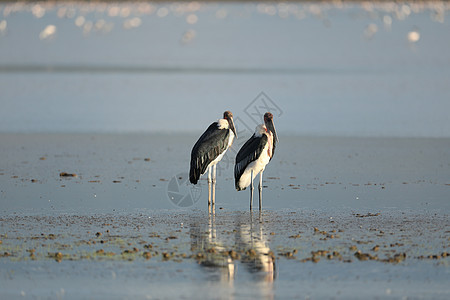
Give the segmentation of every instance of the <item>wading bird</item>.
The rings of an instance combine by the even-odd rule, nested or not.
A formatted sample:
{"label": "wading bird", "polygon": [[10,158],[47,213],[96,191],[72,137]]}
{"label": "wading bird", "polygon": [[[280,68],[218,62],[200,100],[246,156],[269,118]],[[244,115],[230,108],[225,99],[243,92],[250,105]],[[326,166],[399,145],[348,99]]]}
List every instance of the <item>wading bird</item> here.
{"label": "wading bird", "polygon": [[234,173],[235,177],[235,186],[238,191],[245,190],[250,184],[250,210],[252,210],[253,198],[253,179],[260,173],[259,190],[259,208],[261,211],[262,205],[262,182],[263,172],[266,166],[273,157],[275,148],[278,141],[277,135],[273,121],[273,115],[268,111],[264,116],[264,124],[258,125],[253,135],[242,147],[239,151],[236,157],[236,161]]}
{"label": "wading bird", "polygon": [[229,111],[225,111],[223,115],[223,119],[219,119],[218,121],[211,124],[198,140],[194,146],[191,153],[190,172],[189,176],[191,184],[197,184],[200,177],[202,175],[208,170],[208,206],[211,206],[211,184],[212,186],[212,204],[215,205],[215,194],[216,172],[216,165],[223,157],[228,148],[231,146],[236,135],[236,131],[233,120],[233,114]]}

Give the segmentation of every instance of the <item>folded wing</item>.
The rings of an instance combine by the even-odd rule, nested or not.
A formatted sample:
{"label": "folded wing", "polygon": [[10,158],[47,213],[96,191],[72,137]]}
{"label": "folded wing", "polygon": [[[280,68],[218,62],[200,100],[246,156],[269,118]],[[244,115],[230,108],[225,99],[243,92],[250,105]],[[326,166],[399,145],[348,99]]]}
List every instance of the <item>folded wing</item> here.
{"label": "folded wing", "polygon": [[205,173],[209,164],[215,160],[219,155],[227,149],[228,142],[229,136],[229,129],[218,129],[218,123],[214,121],[202,135],[196,143],[193,148],[191,153],[190,174],[190,182],[196,185],[201,175]]}

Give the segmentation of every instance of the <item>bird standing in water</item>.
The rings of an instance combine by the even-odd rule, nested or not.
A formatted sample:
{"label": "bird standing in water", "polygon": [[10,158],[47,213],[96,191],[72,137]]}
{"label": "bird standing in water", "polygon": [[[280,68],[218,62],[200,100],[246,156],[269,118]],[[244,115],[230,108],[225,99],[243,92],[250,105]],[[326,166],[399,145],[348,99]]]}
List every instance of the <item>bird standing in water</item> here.
{"label": "bird standing in water", "polygon": [[272,158],[278,141],[277,135],[273,121],[273,115],[268,111],[264,116],[264,124],[258,125],[252,137],[242,146],[237,155],[234,173],[235,177],[235,186],[238,191],[244,190],[251,184],[250,195],[250,210],[252,210],[253,198],[253,180],[260,173],[259,188],[259,210],[262,210],[262,182],[263,172],[266,166]]}
{"label": "bird standing in water", "polygon": [[[225,111],[223,115],[223,119],[219,119],[218,121],[211,124],[198,140],[192,149],[191,156],[189,179],[192,184],[197,184],[200,177],[202,175],[208,170],[208,206],[211,206],[211,193],[212,195],[212,204],[215,205],[215,194],[216,172],[216,165],[223,157],[228,148],[231,146],[236,135],[236,131],[233,120],[233,114],[229,111]],[[212,194],[211,191],[211,185],[212,187]]]}

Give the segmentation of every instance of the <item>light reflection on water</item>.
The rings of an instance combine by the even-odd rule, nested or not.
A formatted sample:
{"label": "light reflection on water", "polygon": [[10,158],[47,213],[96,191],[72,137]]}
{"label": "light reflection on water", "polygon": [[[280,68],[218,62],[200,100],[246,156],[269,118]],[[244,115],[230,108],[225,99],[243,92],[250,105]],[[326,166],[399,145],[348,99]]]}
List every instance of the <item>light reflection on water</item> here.
{"label": "light reflection on water", "polygon": [[[185,19],[186,25],[195,25],[199,20],[199,14],[204,15],[208,18],[210,14],[220,21],[228,18],[259,15],[266,15],[274,18],[287,19],[291,18],[301,20],[309,17],[313,17],[323,21],[325,26],[330,26],[330,17],[337,11],[343,11],[351,14],[353,18],[366,18],[376,21],[382,21],[386,29],[390,31],[393,21],[403,21],[412,15],[427,12],[433,22],[444,23],[446,14],[450,7],[450,3],[443,1],[401,2],[375,2],[352,3],[337,1],[319,4],[306,2],[276,3],[250,3],[238,4],[212,3],[193,2],[132,3],[82,2],[59,3],[55,2],[39,2],[33,3],[19,2],[0,4],[0,16],[5,19],[16,14],[31,13],[35,19],[47,18],[55,16],[59,19],[73,20],[73,24],[82,29],[84,35],[88,35],[92,32],[109,33],[115,28],[123,28],[128,30],[140,27],[145,17],[152,16],[163,18],[170,16]],[[368,25],[369,33],[366,29],[363,34],[371,36],[376,33],[377,24],[372,23]],[[1,20],[0,27],[0,33],[4,33],[8,29],[6,20]],[[50,36],[44,36],[40,39],[46,39]],[[418,42],[414,38],[411,42]]]}

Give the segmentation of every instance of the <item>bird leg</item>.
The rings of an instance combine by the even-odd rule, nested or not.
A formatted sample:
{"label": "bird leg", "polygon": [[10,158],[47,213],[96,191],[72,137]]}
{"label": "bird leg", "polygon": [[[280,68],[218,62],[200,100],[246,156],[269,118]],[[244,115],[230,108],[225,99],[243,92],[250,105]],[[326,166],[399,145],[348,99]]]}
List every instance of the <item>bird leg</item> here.
{"label": "bird leg", "polygon": [[253,197],[253,192],[254,188],[253,183],[253,169],[251,172],[251,176],[250,191],[250,211],[252,211]]}
{"label": "bird leg", "polygon": [[208,208],[210,208],[211,202],[211,167],[209,167],[208,170]]}
{"label": "bird leg", "polygon": [[215,165],[211,168],[213,168],[212,177],[212,204],[214,210],[215,208],[215,193],[216,177],[216,165]]}
{"label": "bird leg", "polygon": [[259,209],[261,212],[262,206],[262,185],[263,171],[261,171],[260,174],[260,179],[258,188],[259,190]]}

